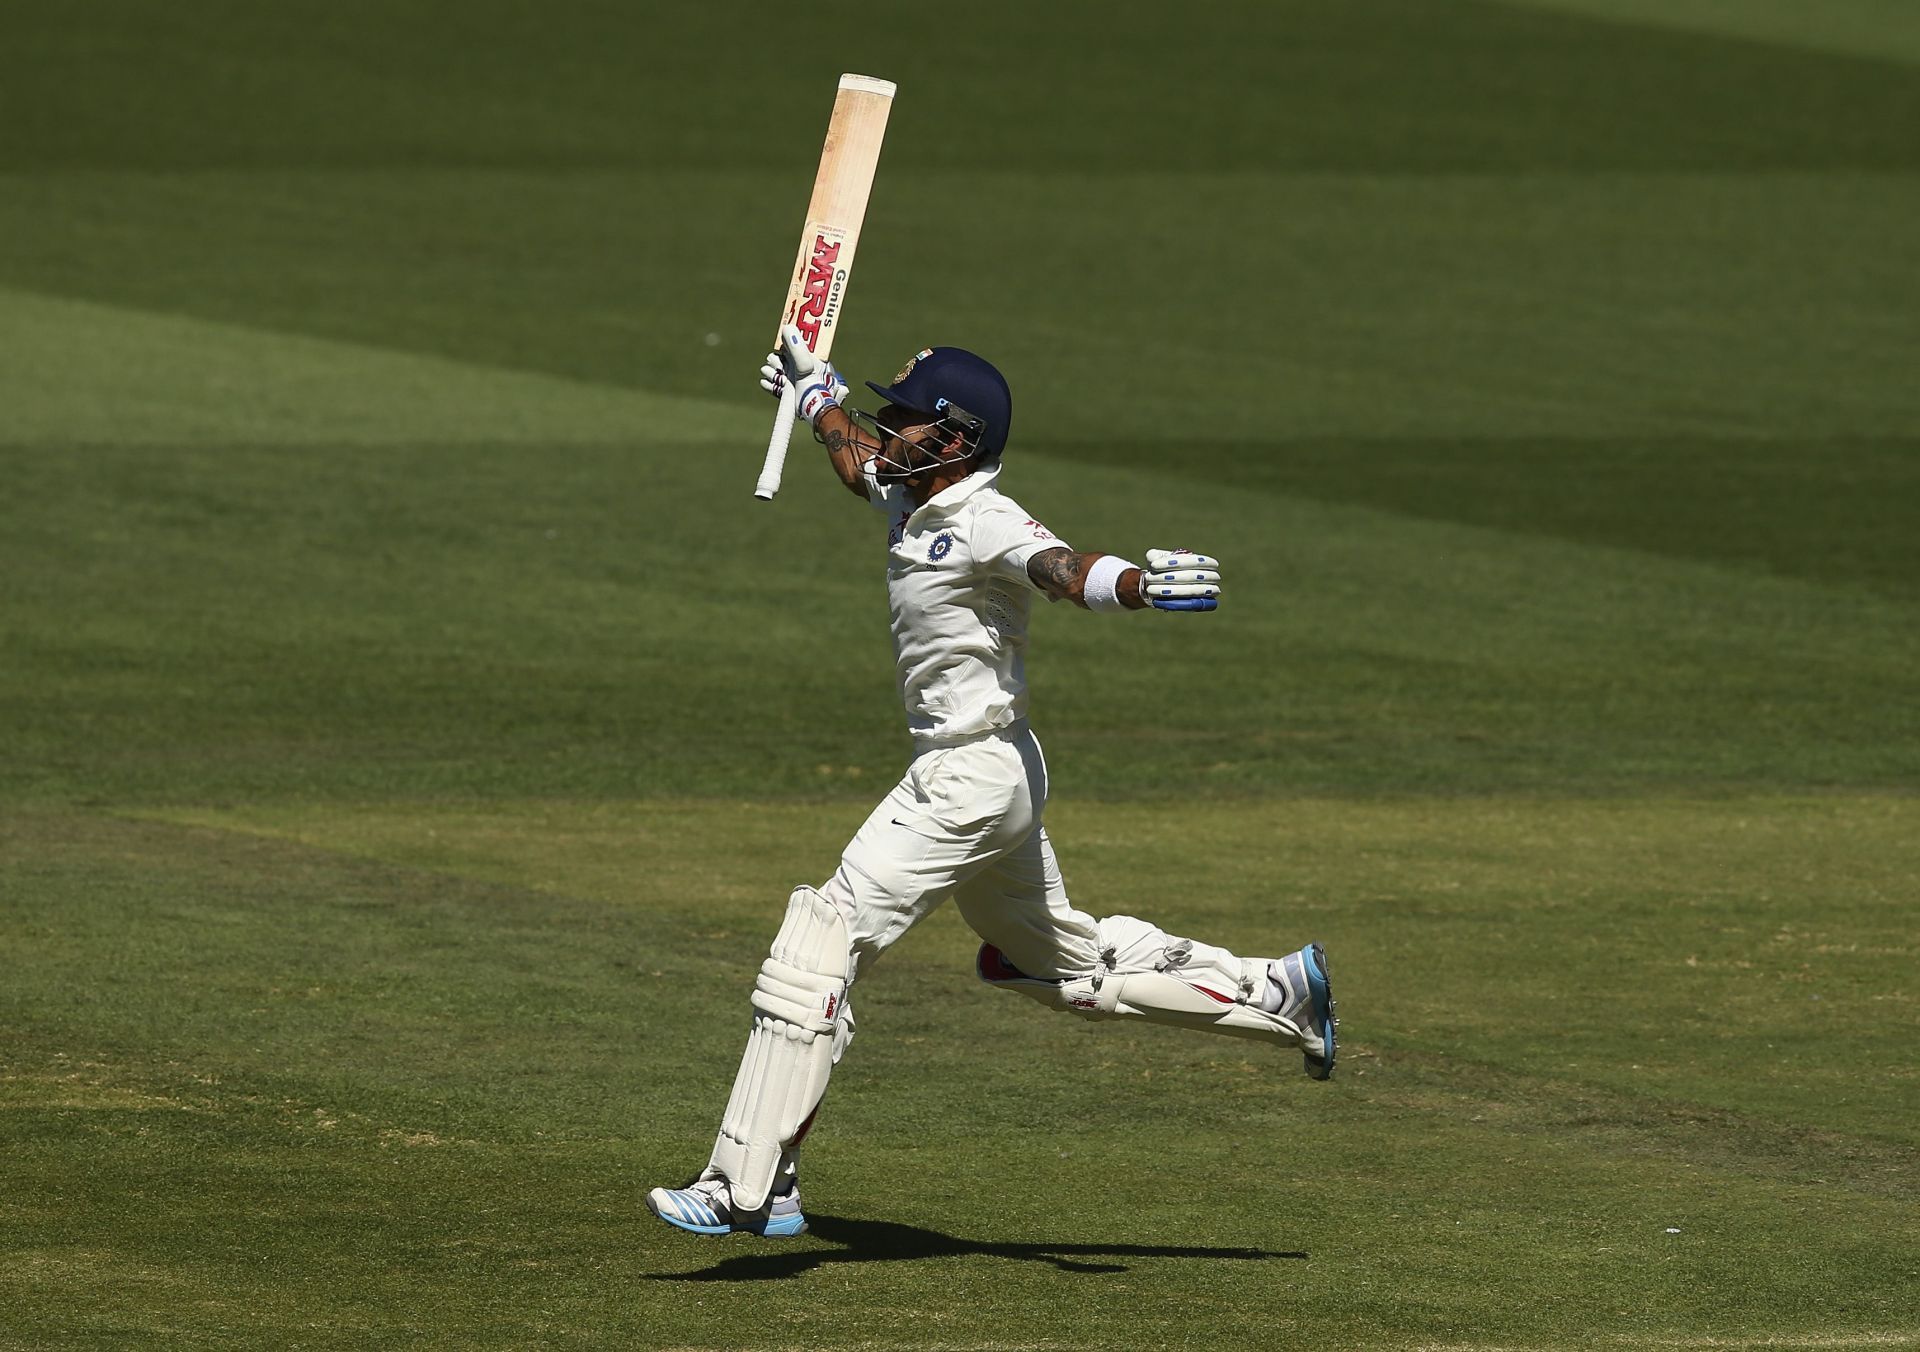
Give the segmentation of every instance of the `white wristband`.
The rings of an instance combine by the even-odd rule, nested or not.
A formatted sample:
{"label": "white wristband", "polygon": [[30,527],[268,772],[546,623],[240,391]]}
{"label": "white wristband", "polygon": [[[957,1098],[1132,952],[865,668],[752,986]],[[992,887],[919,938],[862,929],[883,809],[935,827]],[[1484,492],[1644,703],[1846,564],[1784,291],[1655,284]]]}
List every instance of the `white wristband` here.
{"label": "white wristband", "polygon": [[1129,569],[1138,569],[1138,565],[1117,556],[1108,554],[1096,560],[1088,570],[1083,593],[1086,604],[1091,611],[1122,612],[1133,608],[1125,605],[1120,598],[1117,589],[1121,575]]}

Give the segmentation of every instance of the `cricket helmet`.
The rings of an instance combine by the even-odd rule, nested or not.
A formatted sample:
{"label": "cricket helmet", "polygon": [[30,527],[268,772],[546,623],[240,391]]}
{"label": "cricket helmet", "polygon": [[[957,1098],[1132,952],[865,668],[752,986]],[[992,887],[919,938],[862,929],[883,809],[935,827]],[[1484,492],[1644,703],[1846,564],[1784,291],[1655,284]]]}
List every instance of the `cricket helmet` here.
{"label": "cricket helmet", "polygon": [[981,456],[997,457],[1006,445],[1011,419],[1011,395],[1007,382],[993,365],[972,352],[952,347],[925,348],[906,364],[888,387],[869,381],[866,385],[892,404],[943,420],[961,432]]}

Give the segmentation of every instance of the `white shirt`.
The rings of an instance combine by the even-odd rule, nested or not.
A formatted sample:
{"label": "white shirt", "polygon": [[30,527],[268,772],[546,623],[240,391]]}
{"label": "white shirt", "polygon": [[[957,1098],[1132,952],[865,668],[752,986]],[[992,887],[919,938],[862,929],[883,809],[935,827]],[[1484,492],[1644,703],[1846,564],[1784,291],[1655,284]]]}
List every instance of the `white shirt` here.
{"label": "white shirt", "polygon": [[889,517],[887,578],[897,679],[912,736],[920,743],[947,744],[1008,727],[1025,716],[1028,700],[1023,665],[1032,597],[1037,590],[1026,573],[1032,554],[1065,545],[995,486],[1000,466],[978,471],[946,488],[916,510],[903,485],[879,483],[870,460],[863,468],[869,500]]}

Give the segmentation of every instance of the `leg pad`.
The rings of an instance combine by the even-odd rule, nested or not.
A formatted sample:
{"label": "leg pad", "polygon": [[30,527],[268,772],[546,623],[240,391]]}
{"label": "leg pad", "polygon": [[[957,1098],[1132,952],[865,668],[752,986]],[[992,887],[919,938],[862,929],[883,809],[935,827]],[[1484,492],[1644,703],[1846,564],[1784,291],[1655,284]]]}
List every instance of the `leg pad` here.
{"label": "leg pad", "polygon": [[759,973],[752,996],[753,1024],[707,1172],[726,1178],[736,1211],[749,1212],[764,1206],[786,1156],[802,1137],[821,1101],[832,1068],[853,1033],[847,988],[852,964],[848,929],[838,909],[812,888],[802,886],[791,895],[785,920]]}
{"label": "leg pad", "polygon": [[983,945],[976,962],[977,974],[989,985],[1017,991],[1052,1007],[1088,1018],[1139,1017],[1153,1022],[1296,1046],[1302,1041],[1298,1025],[1251,1002],[1265,980],[1256,965],[1220,949],[1171,936],[1135,918],[1121,916],[1099,921],[1100,961],[1089,971],[1059,978],[1032,977],[1019,969],[991,944]]}

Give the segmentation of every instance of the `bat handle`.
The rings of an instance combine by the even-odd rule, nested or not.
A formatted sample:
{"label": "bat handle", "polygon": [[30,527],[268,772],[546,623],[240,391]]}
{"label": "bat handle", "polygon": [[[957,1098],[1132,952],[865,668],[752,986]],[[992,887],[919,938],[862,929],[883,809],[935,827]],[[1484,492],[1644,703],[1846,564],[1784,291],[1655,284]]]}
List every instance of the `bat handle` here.
{"label": "bat handle", "polygon": [[796,394],[792,380],[784,381],[779,397],[779,405],[767,446],[764,463],[754,491],[755,498],[771,500],[780,488],[786,459],[795,421]]}

